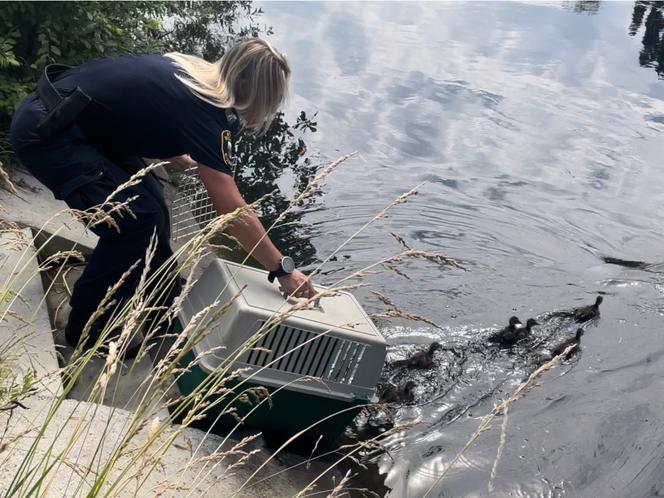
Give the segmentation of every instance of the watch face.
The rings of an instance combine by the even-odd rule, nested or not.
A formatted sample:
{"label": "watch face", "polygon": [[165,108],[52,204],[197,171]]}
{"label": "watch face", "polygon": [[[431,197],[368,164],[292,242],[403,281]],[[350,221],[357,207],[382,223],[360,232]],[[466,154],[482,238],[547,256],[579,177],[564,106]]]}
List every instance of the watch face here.
{"label": "watch face", "polygon": [[287,273],[292,273],[295,269],[295,264],[292,258],[288,256],[284,256],[281,261],[281,265],[283,270]]}

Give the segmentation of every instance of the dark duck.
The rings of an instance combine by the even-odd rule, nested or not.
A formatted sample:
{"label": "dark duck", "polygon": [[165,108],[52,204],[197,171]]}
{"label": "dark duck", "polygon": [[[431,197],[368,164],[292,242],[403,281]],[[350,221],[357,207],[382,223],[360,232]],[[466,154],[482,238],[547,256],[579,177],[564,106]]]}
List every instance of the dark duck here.
{"label": "dark duck", "polygon": [[568,318],[572,318],[577,323],[583,323],[598,317],[599,315],[599,308],[603,301],[603,297],[598,295],[594,304],[573,309],[568,311],[560,312],[557,315]]}
{"label": "dark duck", "polygon": [[504,338],[508,338],[513,336],[517,333],[517,329],[523,326],[523,325],[519,318],[513,315],[509,320],[509,322],[507,326],[499,331],[491,335],[488,339],[489,342],[498,343],[503,343]]}
{"label": "dark duck", "polygon": [[539,325],[539,323],[533,318],[528,319],[525,327],[516,316],[510,318],[508,326],[489,337],[489,342],[496,343],[505,346],[511,346],[528,337],[532,331],[532,327]]}
{"label": "dark duck", "polygon": [[434,361],[433,357],[435,352],[440,349],[442,349],[442,345],[437,342],[433,342],[427,350],[419,351],[415,353],[409,358],[397,361],[394,364],[395,367],[406,367],[416,369],[428,369],[434,367]]}
{"label": "dark duck", "polygon": [[566,359],[577,351],[580,343],[581,337],[584,333],[584,331],[582,328],[578,328],[575,335],[566,339],[555,346],[555,347],[552,351],[552,357],[560,355],[571,345],[576,345],[577,347],[568,352],[565,359]]}
{"label": "dark duck", "polygon": [[573,315],[577,323],[582,323],[590,320],[595,318],[599,316],[599,308],[603,300],[603,296],[597,296],[595,303],[591,305],[579,308],[573,310]]}
{"label": "dark duck", "polygon": [[384,386],[379,393],[380,402],[391,403],[411,403],[414,399],[414,391],[416,387],[416,383],[413,381],[407,381],[406,383],[400,386],[395,386],[391,384]]}

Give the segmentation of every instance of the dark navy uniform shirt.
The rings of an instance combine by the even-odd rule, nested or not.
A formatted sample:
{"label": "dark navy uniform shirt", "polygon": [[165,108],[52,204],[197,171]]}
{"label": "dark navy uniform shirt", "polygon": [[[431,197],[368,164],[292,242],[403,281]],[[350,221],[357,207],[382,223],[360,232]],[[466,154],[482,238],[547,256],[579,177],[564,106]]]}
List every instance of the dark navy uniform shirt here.
{"label": "dark navy uniform shirt", "polygon": [[181,70],[171,60],[161,55],[131,55],[112,58],[95,60],[70,69],[57,79],[53,85],[65,92],[78,86],[93,99],[77,121],[87,138],[108,157],[139,156],[162,159],[189,153],[195,161],[230,175],[229,137],[233,139],[239,128],[239,120],[229,124],[225,110],[206,102],[197,96],[174,75]]}

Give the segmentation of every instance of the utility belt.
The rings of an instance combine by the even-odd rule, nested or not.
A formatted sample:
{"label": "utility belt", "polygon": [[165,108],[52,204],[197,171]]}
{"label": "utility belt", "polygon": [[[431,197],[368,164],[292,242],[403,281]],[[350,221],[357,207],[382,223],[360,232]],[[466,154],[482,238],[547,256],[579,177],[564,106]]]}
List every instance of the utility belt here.
{"label": "utility belt", "polygon": [[38,81],[36,93],[48,112],[38,125],[37,129],[41,136],[48,139],[58,132],[72,125],[75,120],[92,100],[79,86],[72,92],[62,95],[53,83],[58,76],[72,67],[59,64],[47,65]]}

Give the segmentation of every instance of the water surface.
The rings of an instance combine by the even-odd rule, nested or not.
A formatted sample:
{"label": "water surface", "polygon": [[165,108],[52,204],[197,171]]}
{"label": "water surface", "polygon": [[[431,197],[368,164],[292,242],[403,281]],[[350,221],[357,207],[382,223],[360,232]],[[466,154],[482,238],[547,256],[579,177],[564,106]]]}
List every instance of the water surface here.
{"label": "water surface", "polygon": [[[400,309],[432,319],[443,329],[405,321],[383,327],[394,359],[417,343],[473,341],[514,314],[525,318],[545,311],[590,303],[598,292],[606,294],[601,320],[583,336],[580,355],[547,373],[536,388],[510,407],[504,446],[491,489],[488,484],[499,444],[502,417],[470,447],[443,480],[436,482],[440,472],[464,445],[484,415],[520,381],[518,361],[483,366],[488,379],[509,379],[504,387],[451,421],[443,415],[461,401],[453,393],[441,397],[429,388],[445,370],[430,372],[420,379],[419,405],[399,410],[397,419],[417,419],[421,423],[387,442],[391,453],[377,459],[391,497],[420,497],[433,485],[432,496],[658,496],[664,494],[664,352],[662,252],[664,245],[664,180],[660,172],[664,150],[664,86],[657,60],[664,60],[659,34],[662,16],[646,2],[531,3],[263,3],[264,21],[275,29],[271,41],[287,54],[294,70],[287,113],[317,112],[318,131],[308,138],[309,151],[328,161],[353,150],[359,154],[332,174],[322,198],[303,215],[303,234],[309,237],[320,261],[333,251],[396,196],[421,183],[417,195],[359,234],[328,264],[319,280],[326,284],[401,250],[391,231],[413,248],[441,252],[462,262],[467,272],[415,260],[399,266],[411,279],[387,270],[364,277],[370,288],[388,296]],[[606,256],[654,263],[649,268],[630,268],[604,263]],[[367,288],[356,293],[368,310],[377,311],[384,307]],[[280,182],[287,189],[290,181],[286,174]]]}

